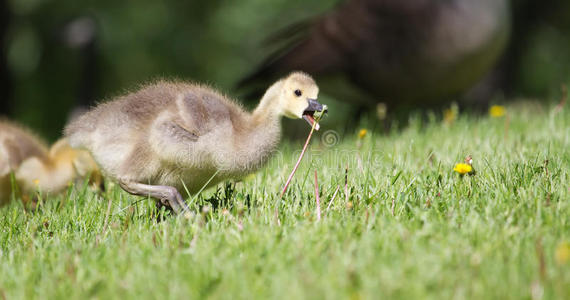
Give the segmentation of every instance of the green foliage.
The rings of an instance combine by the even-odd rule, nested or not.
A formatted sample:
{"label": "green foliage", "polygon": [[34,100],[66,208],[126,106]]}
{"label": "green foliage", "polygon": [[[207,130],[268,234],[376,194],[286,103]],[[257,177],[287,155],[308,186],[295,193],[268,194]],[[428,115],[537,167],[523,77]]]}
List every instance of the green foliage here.
{"label": "green foliage", "polygon": [[[53,140],[59,136],[83,84],[88,84],[94,87],[94,98],[99,101],[115,96],[157,78],[178,78],[208,83],[229,93],[238,79],[252,70],[271,49],[262,45],[265,38],[277,30],[291,23],[322,12],[337,1],[331,0],[293,1],[278,0],[274,1],[255,0],[239,1],[160,1],[142,0],[134,2],[121,2],[105,0],[87,1],[62,0],[58,1],[16,0],[9,2],[13,16],[7,40],[8,60],[14,81],[14,101],[15,118],[27,124]],[[79,49],[68,46],[64,40],[65,26],[80,16],[90,16],[96,21],[97,32],[95,55],[96,72],[93,78],[85,78],[85,53]]]}
{"label": "green foliage", "polygon": [[[381,133],[365,123],[368,132],[362,140],[354,132],[337,135],[336,143],[323,128],[320,136],[316,136],[288,191],[282,200],[277,197],[297,157],[301,144],[284,144],[269,165],[252,178],[205,192],[189,205],[198,213],[192,220],[167,216],[158,222],[152,199],[140,201],[111,184],[101,196],[82,186],[77,186],[66,195],[44,197],[35,211],[26,210],[16,201],[0,210],[0,293],[9,298],[105,298],[109,297],[178,298],[388,298],[416,299],[421,298],[517,299],[526,298],[567,299],[570,295],[570,265],[557,262],[554,257],[556,245],[570,239],[570,152],[570,113],[567,106],[563,112],[537,105],[523,104],[507,108],[507,119],[461,115],[451,124],[442,124],[433,119],[428,125],[413,117],[404,132]],[[454,165],[471,154],[476,175],[460,177],[452,171]],[[317,222],[312,175],[318,170],[323,218]],[[345,192],[345,169],[348,165],[347,187]],[[339,191],[327,209],[338,185]],[[112,206],[107,217],[108,200]]]}
{"label": "green foliage", "polygon": [[[27,125],[49,140],[58,139],[76,100],[82,93],[81,89],[86,85],[91,87],[90,97],[98,101],[110,98],[157,78],[177,78],[206,82],[236,97],[234,84],[258,65],[277,45],[267,45],[264,40],[276,32],[296,22],[322,13],[338,4],[337,0],[288,1],[284,0],[200,1],[162,1],[140,0],[134,2],[102,0],[95,1],[51,0],[8,0],[11,17],[5,44],[8,64],[13,80],[13,118]],[[542,16],[546,22],[528,26],[531,30],[513,39],[521,39],[516,59],[512,84],[518,94],[539,96],[558,91],[560,82],[570,79],[567,66],[570,61],[570,46],[567,4],[556,2],[560,8]],[[82,15],[95,19],[97,31],[96,44],[92,62],[94,69],[86,72],[86,52],[65,43],[65,26]],[[527,0],[516,0],[514,7],[522,6]]]}

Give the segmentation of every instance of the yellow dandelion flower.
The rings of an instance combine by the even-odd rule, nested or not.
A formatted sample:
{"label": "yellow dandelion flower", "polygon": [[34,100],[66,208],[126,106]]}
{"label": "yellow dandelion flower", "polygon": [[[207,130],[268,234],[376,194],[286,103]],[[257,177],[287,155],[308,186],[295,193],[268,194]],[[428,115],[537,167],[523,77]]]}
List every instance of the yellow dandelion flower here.
{"label": "yellow dandelion flower", "polygon": [[504,106],[498,105],[494,105],[489,108],[489,115],[492,117],[496,118],[503,117],[506,113],[506,109]]}
{"label": "yellow dandelion flower", "polygon": [[358,134],[358,138],[361,139],[363,139],[367,134],[367,130],[365,129],[361,129]]}
{"label": "yellow dandelion flower", "polygon": [[33,182],[36,186],[38,186],[40,182],[39,179],[34,179]]}
{"label": "yellow dandelion flower", "polygon": [[463,175],[474,172],[473,171],[473,169],[471,165],[463,163],[460,163],[456,164],[453,170],[458,173],[462,175]]}
{"label": "yellow dandelion flower", "polygon": [[561,265],[565,264],[570,261],[570,242],[560,242],[556,248],[555,253],[555,259],[558,264]]}

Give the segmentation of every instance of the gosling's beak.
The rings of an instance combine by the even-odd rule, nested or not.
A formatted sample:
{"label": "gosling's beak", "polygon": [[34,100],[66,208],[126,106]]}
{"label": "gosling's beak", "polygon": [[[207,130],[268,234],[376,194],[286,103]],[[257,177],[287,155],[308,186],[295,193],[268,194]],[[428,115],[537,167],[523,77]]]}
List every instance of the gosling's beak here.
{"label": "gosling's beak", "polygon": [[[315,122],[314,117],[314,113],[317,111],[321,112],[322,110],[323,112],[323,105],[319,103],[316,99],[308,99],[308,106],[303,113],[302,117],[308,122],[311,127],[312,127]],[[320,127],[318,123],[316,124],[315,125],[315,130],[319,130]]]}

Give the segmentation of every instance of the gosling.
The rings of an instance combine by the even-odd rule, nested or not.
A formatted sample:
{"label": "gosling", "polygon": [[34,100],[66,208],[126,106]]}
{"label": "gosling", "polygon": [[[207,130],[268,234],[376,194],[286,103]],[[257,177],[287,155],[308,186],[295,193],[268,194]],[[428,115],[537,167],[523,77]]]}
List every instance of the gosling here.
{"label": "gosling", "polygon": [[303,118],[312,126],[318,127],[313,116],[315,112],[324,110],[317,100],[319,88],[309,74],[294,72],[268,88],[256,109],[251,113],[247,112],[234,101],[207,86],[190,83],[161,81],[144,87],[137,91],[99,105],[68,125],[65,132],[72,146],[87,149],[92,154],[105,176],[118,182],[121,187],[130,194],[152,197],[178,214],[187,212],[188,208],[179,191],[188,190],[192,195],[201,189],[231,178],[238,178],[257,170],[267,162],[280,140],[281,130],[280,118],[284,116],[295,119]]}
{"label": "gosling", "polygon": [[7,204],[12,192],[11,174],[14,174],[16,184],[25,195],[39,190],[48,193],[58,193],[64,190],[70,182],[91,175],[97,185],[102,181],[96,164],[87,151],[72,149],[64,138],[57,142],[49,149],[47,144],[27,129],[12,122],[0,119],[0,205]]}
{"label": "gosling", "polygon": [[78,181],[88,178],[91,185],[95,188],[101,188],[103,180],[96,163],[87,150],[75,149],[70,146],[66,138],[59,140],[51,146],[48,153],[42,157],[33,156],[24,160],[15,172],[16,181],[19,187],[26,193],[39,191],[51,194],[56,194],[65,190],[71,182]]}

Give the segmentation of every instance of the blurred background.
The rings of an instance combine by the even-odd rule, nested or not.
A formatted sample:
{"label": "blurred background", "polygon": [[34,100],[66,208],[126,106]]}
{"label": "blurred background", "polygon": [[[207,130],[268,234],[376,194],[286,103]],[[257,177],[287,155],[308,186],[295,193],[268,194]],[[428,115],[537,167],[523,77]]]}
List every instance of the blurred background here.
{"label": "blurred background", "polygon": [[[159,1],[155,0],[117,1],[104,0],[90,1],[60,0],[0,0],[0,114],[31,127],[49,140],[58,138],[74,107],[110,98],[151,80],[164,77],[206,82],[234,97],[250,101],[252,97],[236,88],[237,83],[260,67],[266,59],[279,48],[288,47],[266,41],[277,32],[300,22],[306,26],[311,26],[307,20],[340,8],[347,1],[329,0],[257,0]],[[515,99],[520,97],[545,99],[558,97],[561,84],[570,80],[570,1],[560,0],[544,1],[512,0],[504,17],[508,32],[507,43],[487,73],[498,67],[502,78],[499,85],[493,88],[493,99]],[[326,87],[321,87],[322,102],[341,100],[338,95],[327,93]],[[411,3],[427,1],[410,0]]]}

